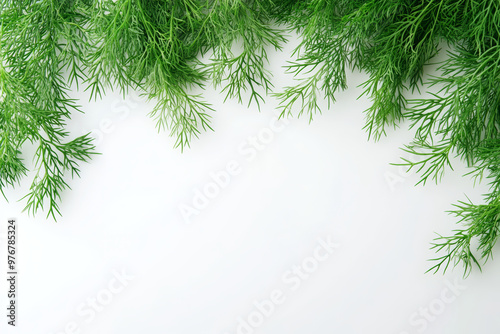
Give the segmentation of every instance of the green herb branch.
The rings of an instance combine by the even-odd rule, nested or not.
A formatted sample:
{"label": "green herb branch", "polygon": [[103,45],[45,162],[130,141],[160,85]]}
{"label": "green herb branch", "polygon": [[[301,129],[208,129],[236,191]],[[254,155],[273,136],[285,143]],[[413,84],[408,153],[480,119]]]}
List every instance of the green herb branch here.
{"label": "green herb branch", "polygon": [[[160,129],[168,129],[182,151],[203,131],[210,130],[214,108],[193,90],[212,84],[228,98],[260,107],[268,94],[278,98],[282,117],[305,115],[311,121],[321,110],[319,101],[325,98],[331,108],[338,92],[347,89],[347,69],[367,72],[362,94],[373,102],[365,112],[367,136],[376,140],[385,135],[387,127],[394,127],[406,120],[415,134],[413,141],[402,148],[416,159],[402,159],[401,165],[419,172],[421,185],[430,180],[439,182],[446,170],[452,170],[450,158],[457,156],[471,168],[470,175],[478,180],[489,179],[491,188],[482,205],[460,200],[451,213],[457,216],[459,227],[451,236],[438,236],[431,247],[439,253],[430,271],[447,270],[450,265],[462,264],[466,275],[491,257],[499,233],[500,199],[500,3],[492,1],[444,0],[285,0],[281,1],[265,0],[24,0],[16,1],[0,0],[0,191],[16,185],[29,173],[23,159],[23,146],[28,143],[37,147],[33,157],[35,172],[29,192],[25,197],[26,209],[33,214],[42,209],[55,218],[58,214],[61,195],[71,177],[79,174],[79,165],[90,160],[96,152],[89,135],[71,139],[65,124],[73,113],[82,111],[76,102],[68,97],[73,83],[97,100],[109,89],[119,89],[124,95],[131,89],[140,91],[155,104],[150,113]],[[302,40],[286,70],[296,81],[281,91],[274,90],[268,64],[268,52],[281,52],[287,33],[296,32]],[[424,80],[424,70],[444,44],[449,46],[449,54],[434,76]],[[432,89],[439,89],[426,97],[410,99],[407,94]]]}

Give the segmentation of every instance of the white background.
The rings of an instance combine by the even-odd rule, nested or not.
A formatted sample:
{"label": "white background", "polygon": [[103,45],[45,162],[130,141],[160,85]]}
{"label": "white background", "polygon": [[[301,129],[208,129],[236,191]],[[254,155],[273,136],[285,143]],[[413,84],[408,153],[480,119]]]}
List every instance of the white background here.
{"label": "white background", "polygon": [[[444,274],[425,274],[435,253],[428,248],[437,231],[449,236],[457,219],[446,213],[457,200],[466,200],[465,193],[476,203],[488,189],[485,184],[474,187],[472,180],[461,175],[468,171],[460,161],[454,161],[455,172],[448,171],[441,184],[414,187],[419,177],[391,164],[408,155],[398,149],[413,138],[405,123],[376,143],[367,140],[363,111],[370,105],[367,97],[357,99],[362,90],[356,87],[367,79],[363,73],[349,74],[349,90],[339,94],[337,103],[309,124],[306,117],[279,124],[281,131],[266,130],[277,116],[276,101],[270,97],[259,113],[255,105],[248,108],[233,101],[226,101],[211,88],[203,96],[217,108],[213,121],[214,132],[203,133],[185,152],[172,148],[174,141],[166,132],[157,132],[154,121],[147,116],[153,105],[132,94],[124,98],[110,91],[103,100],[87,103],[88,95],[75,92],[87,114],[74,116],[69,126],[74,136],[93,131],[101,154],[81,167],[81,179],[70,180],[71,189],[63,193],[62,215],[56,223],[41,213],[33,218],[22,212],[24,202],[15,202],[27,192],[29,177],[21,186],[7,193],[11,202],[0,201],[3,238],[7,219],[13,217],[18,221],[19,299],[18,326],[14,329],[6,325],[6,317],[2,314],[1,333],[46,334],[55,333],[134,334],[138,333],[207,334],[257,333],[261,334],[394,333],[499,333],[500,263],[490,260],[481,274],[477,269],[463,282],[461,268]],[[219,173],[235,160],[241,169],[188,223],[178,209],[183,205],[192,205],[196,193],[212,182],[212,173]],[[294,265],[310,264],[319,240],[329,238],[339,246],[303,278],[298,288],[286,279]],[[272,54],[271,67],[277,88],[291,83],[291,77],[283,74],[284,54]],[[285,297],[264,316],[254,304],[268,299],[275,290]],[[108,286],[120,287],[115,278],[118,271],[133,277],[114,294]],[[7,280],[1,279],[1,305],[6,305]],[[257,137],[259,149],[250,157],[250,137]],[[91,317],[89,299],[103,302]],[[2,268],[5,268],[5,238],[1,242]]]}

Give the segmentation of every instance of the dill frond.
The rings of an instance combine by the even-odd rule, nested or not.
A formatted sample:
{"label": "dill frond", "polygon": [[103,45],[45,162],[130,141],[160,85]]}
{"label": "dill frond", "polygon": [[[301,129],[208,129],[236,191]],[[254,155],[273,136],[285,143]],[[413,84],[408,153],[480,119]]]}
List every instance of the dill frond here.
{"label": "dill frond", "polygon": [[[71,140],[65,124],[73,112],[82,112],[77,102],[69,97],[72,84],[89,91],[92,98],[100,98],[110,89],[119,89],[124,95],[131,89],[140,91],[155,104],[150,113],[159,128],[168,130],[182,151],[203,131],[212,130],[210,122],[215,109],[192,89],[202,89],[211,83],[227,97],[260,107],[268,94],[279,98],[282,117],[292,115],[297,107],[299,116],[306,115],[310,121],[321,111],[318,99],[327,99],[329,109],[338,92],[347,89],[346,70],[366,71],[368,78],[362,85],[363,93],[373,102],[365,112],[368,137],[377,140],[386,134],[386,129],[408,119],[416,138],[402,149],[417,159],[403,159],[401,164],[420,173],[420,183],[425,184],[428,180],[439,181],[447,169],[452,169],[450,158],[456,155],[471,168],[471,174],[476,180],[489,179],[491,189],[483,204],[460,201],[452,212],[461,226],[450,236],[439,236],[431,247],[440,253],[431,271],[447,270],[450,265],[463,264],[466,273],[490,258],[499,233],[500,195],[500,3],[491,1],[443,0],[282,0],[171,0],[0,0],[0,192],[17,184],[29,173],[22,158],[24,143],[35,145],[35,175],[26,198],[26,210],[33,214],[40,210],[55,218],[60,212],[61,193],[68,187],[68,178],[79,174],[79,165],[90,160],[96,152],[90,136],[84,135]],[[280,92],[274,91],[271,72],[268,68],[268,51],[281,52],[288,32],[297,32],[301,41],[286,69],[297,80]],[[424,83],[424,68],[438,52],[440,43],[448,44],[451,51],[434,76]],[[408,99],[406,93],[430,90],[440,86],[439,92],[430,92],[430,97]],[[201,61],[208,53],[209,61]]]}

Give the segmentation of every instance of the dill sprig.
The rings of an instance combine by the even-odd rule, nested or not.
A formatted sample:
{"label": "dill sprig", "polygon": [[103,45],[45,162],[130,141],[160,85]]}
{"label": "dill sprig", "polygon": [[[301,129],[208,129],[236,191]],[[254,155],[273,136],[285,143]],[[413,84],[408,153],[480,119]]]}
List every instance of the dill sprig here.
{"label": "dill sprig", "polygon": [[[176,139],[175,146],[183,149],[204,130],[211,130],[210,119],[214,110],[200,95],[191,93],[194,87],[204,88],[210,78],[229,97],[238,97],[241,103],[244,91],[250,91],[250,101],[258,104],[264,100],[261,89],[267,94],[271,89],[270,74],[266,67],[268,45],[278,49],[285,40],[280,30],[272,27],[271,1],[211,1],[179,0],[175,1],[143,0],[72,0],[10,1],[0,0],[0,110],[1,114],[0,169],[0,192],[7,186],[14,186],[28,172],[21,158],[23,144],[27,141],[38,146],[34,158],[36,172],[29,193],[25,196],[27,210],[32,213],[45,208],[53,218],[59,213],[60,194],[67,186],[66,175],[78,174],[78,163],[88,161],[95,152],[91,139],[88,135],[67,142],[66,122],[73,112],[81,111],[76,101],[68,97],[71,84],[83,85],[93,98],[100,98],[109,89],[118,89],[125,95],[130,88],[142,91],[145,96],[156,104],[149,114],[156,120],[158,129],[168,129]],[[201,63],[199,55],[213,52],[210,64]],[[238,43],[242,45],[241,51],[236,54]]]}
{"label": "dill sprig", "polygon": [[[68,187],[68,177],[79,174],[79,163],[88,161],[96,151],[88,134],[71,140],[65,124],[73,112],[82,112],[76,101],[68,97],[72,84],[89,91],[92,98],[100,98],[110,89],[119,89],[124,95],[131,89],[138,90],[155,105],[149,113],[156,121],[158,129],[167,129],[175,139],[175,145],[182,150],[203,131],[212,130],[210,123],[214,110],[197,91],[212,83],[228,98],[260,106],[270,93],[279,99],[282,118],[298,112],[312,120],[321,111],[319,100],[325,98],[330,109],[338,92],[347,88],[347,69],[367,72],[368,78],[362,85],[363,94],[373,102],[365,112],[368,137],[377,140],[386,134],[386,129],[407,120],[416,133],[413,141],[404,147],[416,159],[403,159],[401,164],[420,173],[419,183],[439,182],[446,170],[453,168],[449,160],[456,155],[472,169],[470,175],[478,180],[489,179],[491,188],[482,205],[460,200],[452,211],[461,227],[450,236],[438,236],[431,247],[439,253],[430,271],[446,270],[452,265],[463,264],[466,274],[490,258],[499,233],[500,163],[499,111],[500,107],[500,4],[494,1],[440,0],[285,0],[281,1],[261,0],[28,0],[14,1],[0,0],[0,191],[16,185],[28,172],[23,160],[23,144],[30,143],[36,147],[34,155],[35,172],[29,192],[25,197],[27,210],[32,213],[45,209],[54,218],[60,213],[59,206],[62,191]],[[268,52],[282,50],[288,32],[297,32],[302,40],[286,69],[296,81],[278,93],[274,90],[271,73],[268,68]],[[424,71],[445,42],[450,50],[447,59],[441,63],[437,73],[424,82]],[[410,99],[408,93],[417,93],[429,90],[430,97]]]}
{"label": "dill sprig", "polygon": [[[403,159],[401,164],[420,173],[420,183],[425,184],[429,178],[438,183],[446,169],[452,169],[450,158],[456,155],[472,168],[471,174],[480,179],[485,175],[491,180],[491,193],[485,196],[485,205],[460,201],[451,213],[458,217],[458,223],[465,227],[446,237],[439,235],[431,247],[440,254],[429,271],[447,270],[450,264],[463,264],[465,275],[469,274],[473,265],[479,266],[491,257],[493,248],[498,238],[500,210],[499,201],[500,179],[498,175],[499,154],[500,66],[500,5],[492,1],[477,2],[436,0],[416,1],[341,1],[314,0],[305,2],[287,1],[279,20],[289,23],[302,37],[302,42],[296,52],[300,57],[287,68],[300,78],[298,83],[277,94],[281,101],[283,115],[291,113],[295,104],[299,107],[299,115],[307,113],[310,119],[319,111],[318,98],[326,98],[329,102],[334,101],[336,92],[347,88],[345,72],[347,68],[364,71],[370,76],[362,87],[373,103],[366,111],[366,131],[377,140],[384,134],[387,126],[396,126],[406,118],[415,132],[415,139],[402,150],[413,155],[413,159]],[[439,51],[439,43],[447,43],[451,50],[447,58],[440,66],[438,73],[423,83],[424,68]],[[439,92],[429,92],[431,97],[408,100],[406,92],[418,92],[440,86]]]}
{"label": "dill sprig", "polygon": [[[85,44],[85,37],[75,28],[82,24],[82,17],[79,13],[79,2],[33,1],[1,2],[0,49],[0,110],[1,114],[0,131],[0,188],[3,194],[6,185],[14,186],[27,171],[21,156],[23,145],[27,142],[37,146],[34,157],[35,175],[26,198],[26,210],[33,213],[40,209],[47,209],[47,217],[60,214],[58,202],[62,191],[69,186],[65,180],[67,173],[79,175],[78,163],[89,160],[94,153],[91,138],[87,135],[68,141],[69,134],[65,129],[66,122],[72,112],[79,111],[79,107],[68,95],[71,80],[77,80],[82,75],[79,59],[82,55],[74,49]],[[64,74],[69,67],[69,82]]]}

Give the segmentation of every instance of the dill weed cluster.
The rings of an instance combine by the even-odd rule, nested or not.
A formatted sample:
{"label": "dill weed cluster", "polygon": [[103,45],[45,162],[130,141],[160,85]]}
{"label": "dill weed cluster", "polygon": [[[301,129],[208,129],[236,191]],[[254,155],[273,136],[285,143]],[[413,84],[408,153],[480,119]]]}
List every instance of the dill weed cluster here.
{"label": "dill weed cluster", "polygon": [[[81,111],[76,101],[69,98],[70,86],[75,83],[81,89],[90,91],[92,98],[99,98],[109,89],[119,89],[125,95],[129,89],[139,90],[156,104],[151,114],[160,129],[166,128],[176,140],[175,145],[183,149],[202,131],[209,130],[213,109],[202,97],[191,93],[193,87],[202,87],[211,83],[227,97],[259,106],[270,93],[278,97],[283,118],[295,111],[312,119],[319,111],[318,98],[334,103],[336,92],[347,88],[346,69],[364,70],[369,76],[362,92],[373,102],[366,112],[366,130],[371,138],[378,139],[391,127],[406,119],[416,131],[415,138],[404,149],[418,158],[404,161],[405,166],[420,171],[422,184],[430,179],[438,182],[454,154],[466,162],[475,178],[491,180],[491,192],[485,196],[485,205],[459,201],[454,212],[462,226],[450,236],[437,238],[433,246],[440,254],[431,270],[446,270],[448,266],[462,263],[467,275],[473,266],[490,257],[499,233],[500,211],[500,112],[500,5],[497,1],[395,0],[352,1],[348,0],[269,1],[231,0],[18,0],[0,0],[0,189],[17,184],[28,172],[21,158],[23,144],[29,142],[37,147],[34,158],[36,173],[26,198],[26,209],[32,213],[42,210],[54,217],[59,214],[60,193],[66,188],[68,175],[78,175],[80,163],[90,160],[95,148],[88,134],[69,141],[65,127],[71,113]],[[274,91],[267,61],[268,49],[280,51],[289,32],[297,32],[302,40],[287,70],[300,79],[282,91]],[[440,43],[447,43],[452,51],[440,66],[438,75],[423,83],[423,69],[438,52]],[[442,89],[429,98],[407,99],[407,92],[418,91],[436,85]],[[202,62],[202,55],[209,55],[209,60]],[[470,246],[476,239],[479,247]]]}

